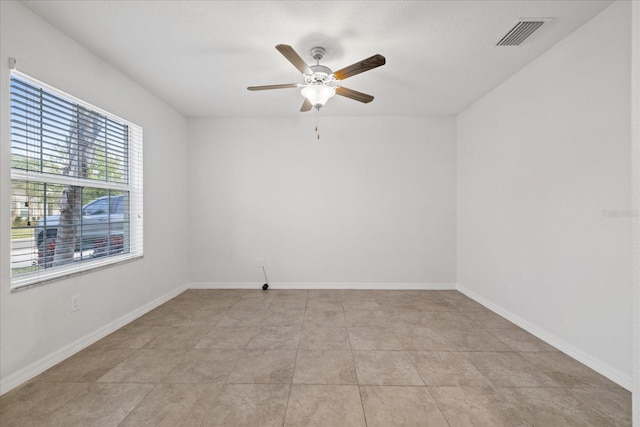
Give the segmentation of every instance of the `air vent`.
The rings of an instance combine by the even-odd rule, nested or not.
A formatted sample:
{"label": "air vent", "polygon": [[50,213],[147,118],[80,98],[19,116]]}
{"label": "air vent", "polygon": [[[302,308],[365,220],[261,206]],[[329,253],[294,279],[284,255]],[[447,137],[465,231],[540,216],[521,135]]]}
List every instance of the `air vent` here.
{"label": "air vent", "polygon": [[519,19],[516,23],[500,41],[495,45],[500,46],[518,46],[526,39],[546,22],[550,20],[549,18],[535,18],[533,19]]}

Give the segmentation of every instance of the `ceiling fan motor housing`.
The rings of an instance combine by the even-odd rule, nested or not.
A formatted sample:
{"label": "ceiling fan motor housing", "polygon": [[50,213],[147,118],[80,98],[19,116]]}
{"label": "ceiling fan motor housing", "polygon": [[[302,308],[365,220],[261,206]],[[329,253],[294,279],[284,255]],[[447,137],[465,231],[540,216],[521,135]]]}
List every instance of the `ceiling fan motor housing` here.
{"label": "ceiling fan motor housing", "polygon": [[321,65],[313,65],[309,67],[313,73],[304,75],[304,79],[306,84],[327,84],[335,80],[333,77],[333,73],[331,69],[325,66]]}

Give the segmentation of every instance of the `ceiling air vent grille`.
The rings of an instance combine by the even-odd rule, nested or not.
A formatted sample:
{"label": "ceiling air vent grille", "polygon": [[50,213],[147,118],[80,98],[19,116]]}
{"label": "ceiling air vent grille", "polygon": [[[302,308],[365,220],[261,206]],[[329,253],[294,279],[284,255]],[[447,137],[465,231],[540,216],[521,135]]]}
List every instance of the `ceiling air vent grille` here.
{"label": "ceiling air vent grille", "polygon": [[497,46],[518,46],[533,33],[545,23],[549,19],[520,19],[497,44]]}

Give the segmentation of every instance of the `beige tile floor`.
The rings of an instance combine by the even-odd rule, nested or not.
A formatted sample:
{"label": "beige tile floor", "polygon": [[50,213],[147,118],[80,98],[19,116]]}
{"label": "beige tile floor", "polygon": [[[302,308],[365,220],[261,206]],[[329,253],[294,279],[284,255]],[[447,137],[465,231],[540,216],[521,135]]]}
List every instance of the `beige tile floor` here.
{"label": "beige tile floor", "polygon": [[455,291],[243,290],[192,290],[186,292],[0,398],[0,426],[333,426],[631,426],[631,393]]}

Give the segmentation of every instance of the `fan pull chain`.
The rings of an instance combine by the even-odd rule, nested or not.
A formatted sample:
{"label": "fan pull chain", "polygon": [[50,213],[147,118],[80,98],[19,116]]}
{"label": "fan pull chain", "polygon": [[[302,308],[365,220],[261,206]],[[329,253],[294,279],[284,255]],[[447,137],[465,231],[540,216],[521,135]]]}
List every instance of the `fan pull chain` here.
{"label": "fan pull chain", "polygon": [[316,110],[316,123],[315,130],[317,138],[318,141],[320,139],[319,128],[319,110]]}

